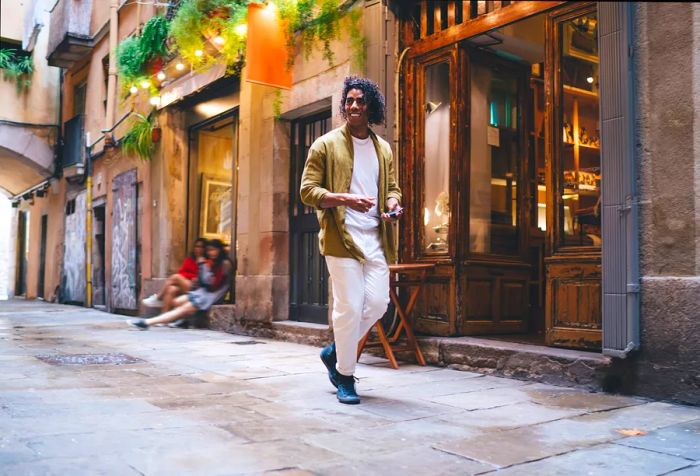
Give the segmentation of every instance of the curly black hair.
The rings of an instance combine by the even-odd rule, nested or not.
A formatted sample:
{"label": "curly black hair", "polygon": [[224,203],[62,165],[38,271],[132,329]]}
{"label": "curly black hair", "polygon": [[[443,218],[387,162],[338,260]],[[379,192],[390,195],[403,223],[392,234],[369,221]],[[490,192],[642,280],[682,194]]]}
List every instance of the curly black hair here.
{"label": "curly black hair", "polygon": [[348,92],[352,89],[358,89],[363,91],[368,110],[368,121],[370,125],[375,124],[384,124],[386,116],[386,108],[385,99],[377,84],[368,79],[355,76],[350,76],[345,78],[342,96],[340,103],[340,111],[343,118],[347,121],[347,116],[345,108],[345,103]]}

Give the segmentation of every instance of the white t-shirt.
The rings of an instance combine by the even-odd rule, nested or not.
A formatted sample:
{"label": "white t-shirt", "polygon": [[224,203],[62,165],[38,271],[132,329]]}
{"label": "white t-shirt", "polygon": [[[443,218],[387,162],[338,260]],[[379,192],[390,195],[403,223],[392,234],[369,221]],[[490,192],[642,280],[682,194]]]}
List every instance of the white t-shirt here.
{"label": "white t-shirt", "polygon": [[377,206],[378,194],[379,164],[376,149],[370,136],[365,139],[361,139],[351,136],[353,141],[354,157],[353,173],[349,193],[361,195],[375,198],[375,205],[366,213],[362,213],[354,210],[349,207],[346,208],[346,219],[345,224],[363,229],[373,229],[378,227],[380,223],[380,219]]}

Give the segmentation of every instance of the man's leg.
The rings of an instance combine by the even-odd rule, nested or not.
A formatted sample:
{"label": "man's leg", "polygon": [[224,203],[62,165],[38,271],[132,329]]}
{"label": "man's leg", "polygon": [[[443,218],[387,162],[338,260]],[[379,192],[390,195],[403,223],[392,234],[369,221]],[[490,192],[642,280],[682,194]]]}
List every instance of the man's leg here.
{"label": "man's leg", "polygon": [[363,268],[361,263],[355,259],[334,257],[325,258],[332,281],[333,301],[332,318],[337,357],[337,371],[344,376],[352,376],[355,370],[358,339],[359,325],[363,307],[364,295],[364,290],[360,283],[364,283]]}
{"label": "man's leg", "polygon": [[359,339],[361,339],[386,312],[390,300],[389,293],[389,268],[382,253],[380,259],[376,259],[368,260],[364,266],[364,280],[365,286],[364,305],[359,330]]}

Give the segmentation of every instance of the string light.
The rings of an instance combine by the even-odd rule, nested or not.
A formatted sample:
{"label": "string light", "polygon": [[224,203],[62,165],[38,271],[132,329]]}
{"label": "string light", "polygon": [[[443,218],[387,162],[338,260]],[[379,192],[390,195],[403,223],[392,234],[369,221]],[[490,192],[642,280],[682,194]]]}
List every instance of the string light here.
{"label": "string light", "polygon": [[151,82],[148,80],[142,80],[140,84],[143,89],[147,89],[151,86]]}
{"label": "string light", "polygon": [[138,88],[134,85],[132,86],[131,86],[129,90],[131,94],[136,94],[138,92]]}
{"label": "string light", "polygon": [[176,68],[179,72],[180,71],[184,70],[185,66],[183,63],[179,62],[176,64]]}
{"label": "string light", "polygon": [[160,96],[152,96],[149,101],[151,105],[156,106],[158,106],[160,103]]}
{"label": "string light", "polygon": [[247,24],[240,24],[235,27],[235,31],[239,36],[243,36],[246,35],[247,31]]}
{"label": "string light", "polygon": [[161,81],[165,80],[166,78],[165,72],[161,71],[157,74],[157,79]]}
{"label": "string light", "polygon": [[223,45],[225,43],[225,39],[224,38],[220,36],[217,36],[213,39],[214,43],[215,43],[219,45]]}
{"label": "string light", "polygon": [[198,49],[199,50],[195,50],[194,54],[196,55],[194,56],[201,57],[203,55],[203,51]]}

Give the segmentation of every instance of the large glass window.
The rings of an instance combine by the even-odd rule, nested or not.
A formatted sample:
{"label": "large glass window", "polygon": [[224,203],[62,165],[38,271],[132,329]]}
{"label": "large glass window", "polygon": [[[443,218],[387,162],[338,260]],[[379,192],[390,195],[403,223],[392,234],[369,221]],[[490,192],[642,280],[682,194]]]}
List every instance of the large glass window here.
{"label": "large glass window", "polygon": [[423,237],[423,250],[428,254],[447,253],[450,218],[449,176],[450,140],[450,66],[448,61],[430,65],[425,68],[425,102],[422,106],[425,114],[424,131],[424,196],[422,213],[424,230]]}
{"label": "large glass window", "polygon": [[228,116],[197,128],[195,140],[196,148],[196,176],[195,180],[197,191],[194,202],[197,209],[197,224],[196,235],[207,239],[216,238],[221,239],[227,246],[231,244],[233,217],[233,168],[235,164],[235,150],[236,124],[234,116]]}
{"label": "large glass window", "polygon": [[601,246],[601,210],[600,193],[601,179],[598,77],[597,14],[589,13],[569,20],[559,24],[560,52],[560,64],[559,87],[562,108],[559,125],[560,155],[559,179],[561,196],[559,214],[559,241],[561,246]]}
{"label": "large glass window", "polygon": [[520,118],[517,74],[509,70],[502,69],[492,62],[485,64],[473,61],[470,67],[470,211],[469,224],[471,253],[477,253],[514,255],[519,252],[518,238],[519,224],[518,201],[520,142]]}

